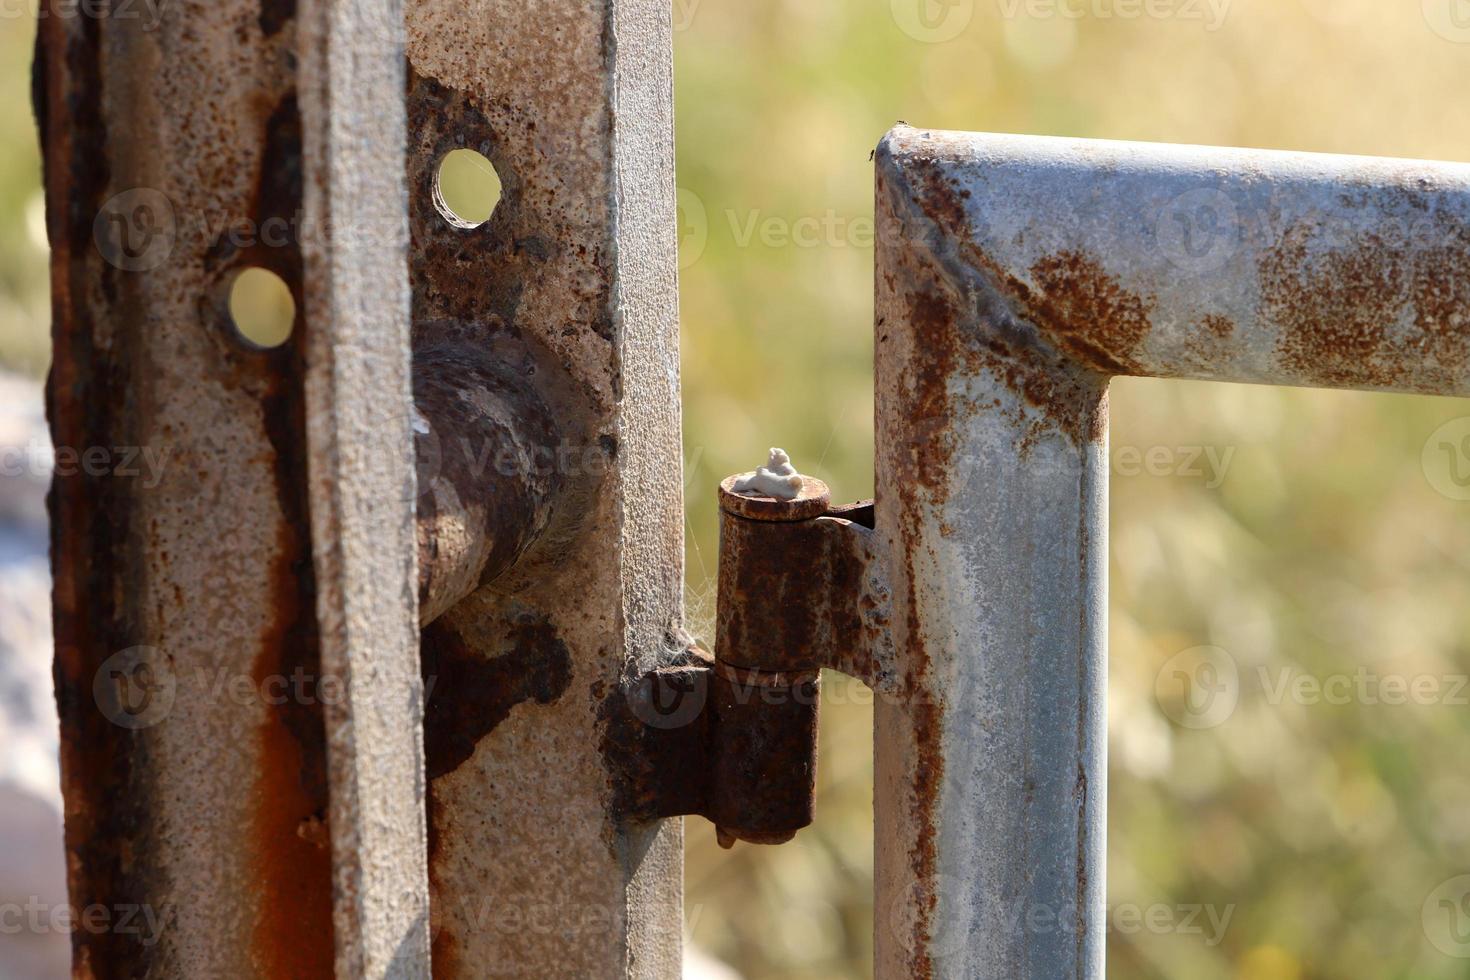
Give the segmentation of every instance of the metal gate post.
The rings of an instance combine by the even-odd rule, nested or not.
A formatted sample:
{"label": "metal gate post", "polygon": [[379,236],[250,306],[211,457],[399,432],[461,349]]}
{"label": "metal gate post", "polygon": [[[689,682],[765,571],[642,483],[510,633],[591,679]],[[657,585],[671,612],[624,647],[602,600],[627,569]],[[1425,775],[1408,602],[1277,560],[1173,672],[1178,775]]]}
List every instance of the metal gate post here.
{"label": "metal gate post", "polygon": [[[77,973],[134,976],[426,976],[460,976],[675,977],[681,969],[681,827],[630,806],[624,772],[606,750],[635,680],[687,654],[681,632],[682,522],[671,91],[671,10],[654,0],[561,3],[311,0],[167,8],[157,26],[124,15],[68,16],[55,0],[38,37],[37,102],[45,154],[56,324],[50,411],[58,449],[162,459],[154,481],[90,465],[57,480],[53,498],[58,689],[72,902],[153,915],[158,931],[77,931]],[[264,350],[231,326],[226,301],[237,274],[253,266],[279,274],[298,310],[288,342]],[[505,194],[490,220],[474,228],[444,213],[436,180],[446,152],[477,148],[498,168]]]}
{"label": "metal gate post", "polygon": [[[684,652],[679,635],[682,586],[682,501],[672,121],[672,11],[660,0],[592,0],[527,4],[519,0],[408,0],[408,161],[415,329],[453,334],[533,368],[562,434],[535,465],[550,468],[564,485],[557,517],[511,573],[453,607],[424,631],[430,860],[436,977],[677,977],[682,967],[682,835],[679,821],[645,820],[628,811],[604,750],[626,683]],[[484,153],[503,180],[503,197],[489,220],[473,229],[447,219],[436,204],[435,179],[443,155],[460,146]],[[443,454],[473,451],[497,465],[496,446],[444,444]],[[453,488],[431,478],[420,502],[437,506]]]}
{"label": "metal gate post", "polygon": [[907,695],[883,702],[876,716],[877,974],[886,977],[1102,977],[1104,968],[1107,383],[1115,374],[1470,396],[1470,166],[1316,155],[933,132],[898,127],[877,153],[877,528],[893,593],[893,632]]}
{"label": "metal gate post", "polygon": [[[48,395],[55,446],[91,462],[58,476],[52,498],[56,655],[71,901],[151,926],[74,931],[78,976],[426,976],[428,917],[415,596],[401,17],[391,0],[220,3],[167,7],[156,26],[107,5],[83,13],[56,2],[39,21],[36,98],[45,154],[54,300],[54,365]],[[226,301],[237,273],[254,265],[279,274],[298,310],[289,341],[261,350],[233,332]]]}
{"label": "metal gate post", "polygon": [[423,696],[418,650],[417,565],[409,360],[408,220],[404,168],[406,145],[402,12],[399,0],[297,0],[296,21],[303,142],[303,219],[309,233],[303,237],[304,395],[311,535],[322,677],[341,679],[342,698],[323,698],[333,865],[335,972],[340,977],[428,977],[429,921],[422,730]]}

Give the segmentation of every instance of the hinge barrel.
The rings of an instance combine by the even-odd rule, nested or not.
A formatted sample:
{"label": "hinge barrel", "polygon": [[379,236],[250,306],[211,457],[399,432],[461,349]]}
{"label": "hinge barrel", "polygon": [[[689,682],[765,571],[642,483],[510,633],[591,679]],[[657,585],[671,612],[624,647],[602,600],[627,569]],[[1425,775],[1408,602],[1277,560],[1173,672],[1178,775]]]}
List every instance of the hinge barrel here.
{"label": "hinge barrel", "polygon": [[730,479],[721,486],[721,548],[715,656],[691,649],[687,663],[662,668],[631,683],[624,713],[608,726],[608,751],[624,773],[625,811],[639,819],[697,814],[712,820],[725,847],[737,840],[765,844],[785,843],[814,819],[821,670],[837,669],[885,691],[893,674],[888,628],[888,592],[874,546],[871,502],[832,509],[826,485],[807,477],[802,494],[792,501],[733,493]]}

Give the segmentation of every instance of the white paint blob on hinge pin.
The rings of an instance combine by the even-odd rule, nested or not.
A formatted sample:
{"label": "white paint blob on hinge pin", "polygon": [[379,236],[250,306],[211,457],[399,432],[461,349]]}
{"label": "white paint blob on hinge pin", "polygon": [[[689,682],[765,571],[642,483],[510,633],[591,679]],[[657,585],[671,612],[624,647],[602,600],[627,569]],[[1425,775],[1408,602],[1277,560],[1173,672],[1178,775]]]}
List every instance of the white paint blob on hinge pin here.
{"label": "white paint blob on hinge pin", "polygon": [[741,475],[733,485],[733,492],[744,495],[762,495],[784,500],[795,500],[803,489],[803,478],[792,464],[789,455],[781,448],[770,448],[768,462],[757,470]]}

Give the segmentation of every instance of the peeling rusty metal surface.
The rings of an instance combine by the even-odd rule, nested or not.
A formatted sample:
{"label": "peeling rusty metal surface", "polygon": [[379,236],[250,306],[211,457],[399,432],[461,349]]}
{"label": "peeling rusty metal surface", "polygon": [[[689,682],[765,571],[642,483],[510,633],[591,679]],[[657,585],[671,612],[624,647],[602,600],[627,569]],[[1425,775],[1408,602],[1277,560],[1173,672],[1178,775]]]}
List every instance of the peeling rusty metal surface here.
{"label": "peeling rusty metal surface", "polygon": [[781,673],[801,673],[825,667],[840,670],[880,691],[889,692],[894,682],[892,647],[888,640],[889,590],[874,552],[872,503],[861,503],[832,509],[825,484],[806,478],[820,489],[808,498],[821,507],[816,512],[806,506],[804,497],[792,502],[735,494],[729,489],[733,476],[720,487],[721,519],[720,564],[715,653],[719,661],[735,667]]}
{"label": "peeling rusty metal surface", "polygon": [[[57,446],[150,448],[167,460],[156,484],[112,474],[58,478],[53,491],[58,698],[61,710],[71,896],[74,903],[149,906],[166,921],[159,943],[144,949],[136,935],[76,933],[75,962],[78,975],[247,975],[285,971],[332,972],[334,940],[325,722],[319,701],[274,703],[257,695],[262,680],[297,671],[317,677],[321,663],[310,533],[305,356],[316,321],[299,316],[294,342],[272,352],[237,344],[222,317],[222,295],[234,270],[268,258],[302,304],[301,254],[294,240],[271,255],[223,246],[222,226],[295,214],[302,206],[302,154],[293,30],[263,35],[254,6],[226,3],[207,12],[174,8],[149,32],[136,19],[53,16],[41,21],[49,237],[52,242],[55,365],[47,396]],[[171,236],[136,241],[132,201],[170,212]]]}
{"label": "peeling rusty metal surface", "polygon": [[646,820],[706,813],[712,787],[710,760],[713,746],[714,713],[711,709],[714,660],[709,653],[690,646],[677,661],[643,675],[619,696],[604,702],[602,752],[614,769],[615,808],[633,819]]}
{"label": "peeling rusty metal surface", "polygon": [[[519,418],[517,439],[553,454],[554,479],[526,495],[477,498],[450,458],[420,492],[440,519],[545,523],[533,540],[495,542],[471,594],[437,617],[424,635],[431,887],[435,976],[676,977],[681,969],[681,828],[631,808],[620,773],[602,752],[616,707],[641,675],[678,663],[682,564],[682,500],[678,478],[679,441],[674,188],[672,182],[671,13],[652,0],[616,0],[528,7],[508,0],[410,0],[407,15],[411,276],[415,331],[446,330],[504,369],[522,363],[553,427]],[[480,151],[502,179],[502,198],[489,220],[473,228],[447,217],[437,205],[436,172],[444,155],[460,146]],[[522,414],[491,405],[488,418]]]}
{"label": "peeling rusty metal surface", "polygon": [[921,131],[900,125],[878,146],[876,216],[877,559],[893,586],[892,630],[903,697],[876,705],[877,976],[1102,977],[1105,944],[1107,385],[1113,375],[1132,375],[1464,395],[1470,392],[1470,167],[1455,164]]}
{"label": "peeling rusty metal surface", "polygon": [[785,843],[814,821],[821,678],[818,670],[784,672],[739,668],[717,661],[712,678],[711,790],[703,814],[715,825],[720,845],[729,848],[737,841],[769,845]]}
{"label": "peeling rusty metal surface", "polygon": [[1470,383],[1470,165],[1314,154],[925,131],[901,127],[887,138],[896,173],[945,245],[948,261],[962,264],[983,278],[1010,315],[1013,334],[1102,374],[1465,395]]}
{"label": "peeling rusty metal surface", "polygon": [[831,509],[828,487],[809,476],[800,496],[790,501],[733,493],[733,476],[720,486],[721,532],[715,663],[711,679],[710,758],[711,783],[702,813],[716,825],[721,844],[729,846],[738,840],[763,844],[783,843],[814,820],[816,755],[822,668],[837,668],[887,693],[894,677],[888,622],[889,592],[875,557],[872,505],[860,504]]}

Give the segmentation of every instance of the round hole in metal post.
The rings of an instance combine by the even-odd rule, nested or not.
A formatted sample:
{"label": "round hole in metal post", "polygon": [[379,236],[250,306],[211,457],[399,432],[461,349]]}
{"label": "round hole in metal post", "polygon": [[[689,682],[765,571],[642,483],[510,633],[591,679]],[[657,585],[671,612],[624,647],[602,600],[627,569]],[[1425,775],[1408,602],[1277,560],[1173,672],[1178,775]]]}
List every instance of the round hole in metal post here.
{"label": "round hole in metal post", "polygon": [[456,226],[468,229],[476,228],[488,221],[502,197],[502,182],[494,166],[488,158],[474,149],[458,148],[447,153],[441,161],[435,180],[434,193],[436,206],[445,219]]}
{"label": "round hole in metal post", "polygon": [[289,286],[279,275],[262,267],[250,266],[235,275],[230,284],[227,305],[230,323],[238,339],[253,348],[266,350],[280,347],[290,339],[296,322],[296,304]]}

